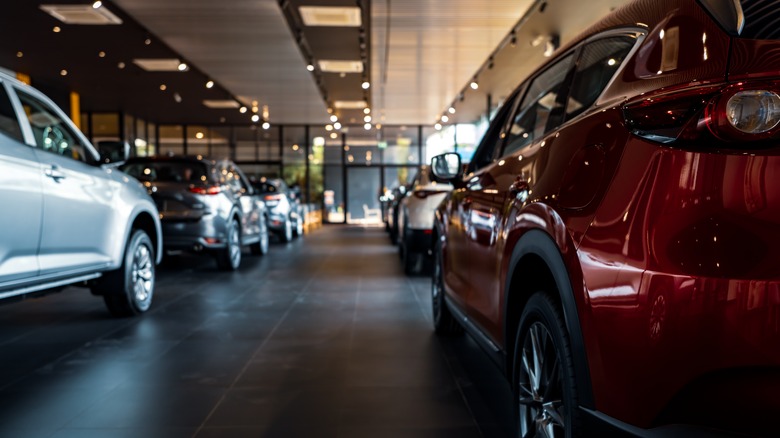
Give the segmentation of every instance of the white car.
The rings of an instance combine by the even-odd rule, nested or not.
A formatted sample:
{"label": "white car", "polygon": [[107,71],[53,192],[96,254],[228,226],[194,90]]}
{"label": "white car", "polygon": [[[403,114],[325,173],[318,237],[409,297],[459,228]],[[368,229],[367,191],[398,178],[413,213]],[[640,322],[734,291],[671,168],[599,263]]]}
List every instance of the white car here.
{"label": "white car", "polygon": [[405,274],[412,274],[420,271],[431,253],[432,243],[432,235],[434,220],[434,212],[439,204],[453,188],[450,184],[436,182],[431,180],[429,166],[422,166],[411,184],[412,189],[407,192],[399,205],[398,220],[398,237],[399,253],[402,259]]}

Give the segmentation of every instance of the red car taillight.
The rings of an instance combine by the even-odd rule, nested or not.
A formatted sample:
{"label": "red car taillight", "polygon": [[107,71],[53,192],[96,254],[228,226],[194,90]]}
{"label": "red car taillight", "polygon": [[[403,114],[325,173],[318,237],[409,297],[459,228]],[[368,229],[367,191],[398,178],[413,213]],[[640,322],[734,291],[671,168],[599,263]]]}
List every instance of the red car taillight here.
{"label": "red car taillight", "polygon": [[279,201],[283,199],[284,195],[280,194],[275,194],[277,195],[266,195],[264,198],[264,200],[269,201]]}
{"label": "red car taillight", "polygon": [[741,83],[725,86],[709,86],[669,93],[661,96],[649,97],[624,105],[624,115],[627,128],[634,134],[652,141],[684,147],[710,147],[732,149],[761,147],[764,140],[780,139],[780,86],[775,83]]}
{"label": "red car taillight", "polygon": [[420,199],[424,199],[428,197],[429,196],[441,193],[445,193],[445,191],[429,190],[420,190],[416,191],[413,191],[412,194],[416,197]]}
{"label": "red car taillight", "polygon": [[189,186],[189,190],[191,193],[203,195],[215,195],[221,192],[223,189],[219,186],[210,186],[206,187],[194,186]]}

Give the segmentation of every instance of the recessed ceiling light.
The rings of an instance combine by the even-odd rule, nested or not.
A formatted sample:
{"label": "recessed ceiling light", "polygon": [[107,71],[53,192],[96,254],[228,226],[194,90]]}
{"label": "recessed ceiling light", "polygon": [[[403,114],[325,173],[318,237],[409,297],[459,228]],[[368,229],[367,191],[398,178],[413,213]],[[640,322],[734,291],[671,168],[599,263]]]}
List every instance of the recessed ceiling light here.
{"label": "recessed ceiling light", "polygon": [[93,9],[98,9],[102,7],[102,1],[98,0],[92,4]]}
{"label": "recessed ceiling light", "polygon": [[58,26],[54,26],[53,31],[54,33],[58,33],[61,32],[61,28]]}
{"label": "recessed ceiling light", "polygon": [[203,139],[204,137],[204,133],[199,131],[200,132],[196,132],[195,137],[197,139]]}
{"label": "recessed ceiling light", "polygon": [[182,63],[179,59],[171,58],[161,58],[157,59],[134,59],[133,62],[134,63],[146,71],[168,71],[172,72],[179,71],[179,67]]}
{"label": "recessed ceiling light", "polygon": [[437,131],[442,129],[442,125],[440,123],[436,123],[434,126],[434,127]]}
{"label": "recessed ceiling light", "polygon": [[[228,109],[239,108],[240,104],[232,99],[225,99],[223,100],[203,100],[203,103],[206,107],[216,109]],[[246,108],[244,106],[244,111],[240,111],[243,113],[246,112]]]}
{"label": "recessed ceiling light", "polygon": [[365,107],[363,111],[364,113],[365,114],[370,114],[371,110],[371,109],[367,107],[366,108]]}
{"label": "recessed ceiling light", "polygon": [[338,121],[338,117],[335,115],[331,115],[330,118],[331,122],[336,122]]}
{"label": "recessed ceiling light", "polygon": [[125,64],[124,62],[119,62],[117,65],[118,68],[120,69],[124,69],[126,65]]}
{"label": "recessed ceiling light", "polygon": [[256,114],[254,114],[251,118],[252,121],[254,122],[258,122],[260,120],[260,116]]}
{"label": "recessed ceiling light", "polygon": [[16,55],[18,58],[22,58],[24,55],[22,54],[24,53],[20,51],[19,52],[18,51]]}
{"label": "recessed ceiling light", "polygon": [[362,24],[360,8],[356,7],[320,6],[302,6],[298,8],[304,25],[309,26],[353,27],[358,27]]}
{"label": "recessed ceiling light", "polygon": [[339,60],[319,60],[318,63],[321,71],[329,73],[339,73],[343,72],[348,73],[363,73],[363,64],[361,61]]}
{"label": "recessed ceiling light", "polygon": [[265,122],[262,124],[262,128],[265,130],[268,130],[270,128],[270,124],[269,122]]}
{"label": "recessed ceiling light", "polygon": [[100,58],[104,58],[106,55],[107,54],[103,51],[100,51],[98,54],[98,55]]}
{"label": "recessed ceiling light", "polygon": [[187,64],[183,62],[182,61],[177,67],[178,70],[184,72],[182,71],[187,71],[189,68]]}
{"label": "recessed ceiling light", "polygon": [[370,83],[368,81],[364,81],[362,84],[362,88],[365,89],[371,88],[370,87]]}
{"label": "recessed ceiling light", "polygon": [[150,45],[152,41],[150,40],[152,39],[147,38],[146,40],[145,38],[144,44],[146,45]]}
{"label": "recessed ceiling light", "polygon": [[180,103],[182,102],[182,98],[180,94],[178,93],[174,93],[174,96],[173,96],[176,103]]}
{"label": "recessed ceiling light", "polygon": [[84,5],[41,5],[40,9],[46,12],[55,18],[66,24],[99,25],[115,25],[122,24],[122,20],[105,7],[94,8],[92,3]]}
{"label": "recessed ceiling light", "polygon": [[451,114],[455,114],[456,110],[455,108],[451,106],[448,110],[449,113]]}
{"label": "recessed ceiling light", "polygon": [[210,89],[213,88],[214,84],[214,81],[210,80],[206,83],[206,88]]}
{"label": "recessed ceiling light", "polygon": [[370,115],[366,115],[364,118],[364,122],[369,123],[367,122],[371,122],[372,118]]}
{"label": "recessed ceiling light", "polygon": [[63,69],[60,71],[60,75],[63,76],[67,76],[68,72],[66,69]]}
{"label": "recessed ceiling light", "polygon": [[470,86],[473,90],[477,90],[479,86],[477,82],[476,81],[472,81],[470,84]]}
{"label": "recessed ceiling light", "polygon": [[161,84],[160,87],[159,87],[161,91],[165,91],[167,88],[166,84]]}
{"label": "recessed ceiling light", "polygon": [[330,134],[330,138],[332,139],[336,139],[338,138],[338,134],[334,132]]}
{"label": "recessed ceiling light", "polygon": [[366,130],[370,130],[372,126],[371,125],[370,123],[365,123],[364,125],[364,129]]}
{"label": "recessed ceiling light", "polygon": [[340,109],[361,109],[366,108],[366,102],[362,100],[356,100],[354,101],[335,101],[333,104],[335,108]]}
{"label": "recessed ceiling light", "polygon": [[239,110],[240,114],[241,112],[242,114],[247,112],[247,107],[243,106],[241,106]]}
{"label": "recessed ceiling light", "polygon": [[315,68],[314,65],[310,64],[308,64],[307,67],[306,67],[309,72],[313,72]]}
{"label": "recessed ceiling light", "polygon": [[334,129],[339,130],[343,127],[342,126],[341,123],[337,122],[336,121],[333,125]]}
{"label": "recessed ceiling light", "polygon": [[447,115],[443,115],[441,118],[441,121],[445,123],[449,121],[449,117]]}

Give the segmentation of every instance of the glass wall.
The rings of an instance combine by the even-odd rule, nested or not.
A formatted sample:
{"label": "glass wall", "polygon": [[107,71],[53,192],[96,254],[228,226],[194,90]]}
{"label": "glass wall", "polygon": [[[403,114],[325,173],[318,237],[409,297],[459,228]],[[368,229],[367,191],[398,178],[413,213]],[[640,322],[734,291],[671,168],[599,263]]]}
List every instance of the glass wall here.
{"label": "glass wall", "polygon": [[295,125],[271,126],[267,130],[256,124],[239,126],[219,125],[158,125],[131,115],[112,113],[83,113],[82,117],[84,133],[91,134],[93,142],[104,140],[124,140],[131,145],[131,155],[150,156],[158,154],[177,154],[199,155],[236,161],[249,177],[281,177],[291,186],[300,187],[304,201],[322,209],[324,221],[336,223],[381,223],[379,196],[385,191],[410,182],[421,164],[427,164],[431,157],[444,152],[457,150],[468,161],[479,141],[486,124],[447,126],[439,131],[427,126],[386,126],[365,130],[363,125],[345,126],[339,131],[325,125]]}
{"label": "glass wall", "polygon": [[171,154],[180,155],[184,154],[184,128],[180,125],[160,125],[158,133],[159,151],[160,155],[166,155]]}

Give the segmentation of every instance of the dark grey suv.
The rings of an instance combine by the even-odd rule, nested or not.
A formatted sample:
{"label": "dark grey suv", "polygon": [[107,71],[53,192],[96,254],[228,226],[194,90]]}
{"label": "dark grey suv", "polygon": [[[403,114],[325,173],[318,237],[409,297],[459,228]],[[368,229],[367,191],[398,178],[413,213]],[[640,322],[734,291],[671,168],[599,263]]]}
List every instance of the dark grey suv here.
{"label": "dark grey suv", "polygon": [[217,161],[201,157],[171,156],[159,157],[134,158],[127,161],[120,169],[143,182],[159,209],[163,228],[165,251],[181,251],[206,252],[214,255],[219,268],[225,270],[235,270],[240,266],[242,255],[242,246],[249,245],[253,254],[262,255],[268,252],[268,233],[265,206],[240,169],[233,162],[225,160]]}
{"label": "dark grey suv", "polygon": [[102,296],[111,313],[118,316],[136,315],[146,311],[151,307],[155,280],[155,266],[161,255],[161,228],[157,209],[142,186],[106,162],[60,109],[45,96],[31,87],[0,72],[0,197],[3,207],[0,216],[0,299],[61,289],[69,285],[90,285],[94,294]]}

